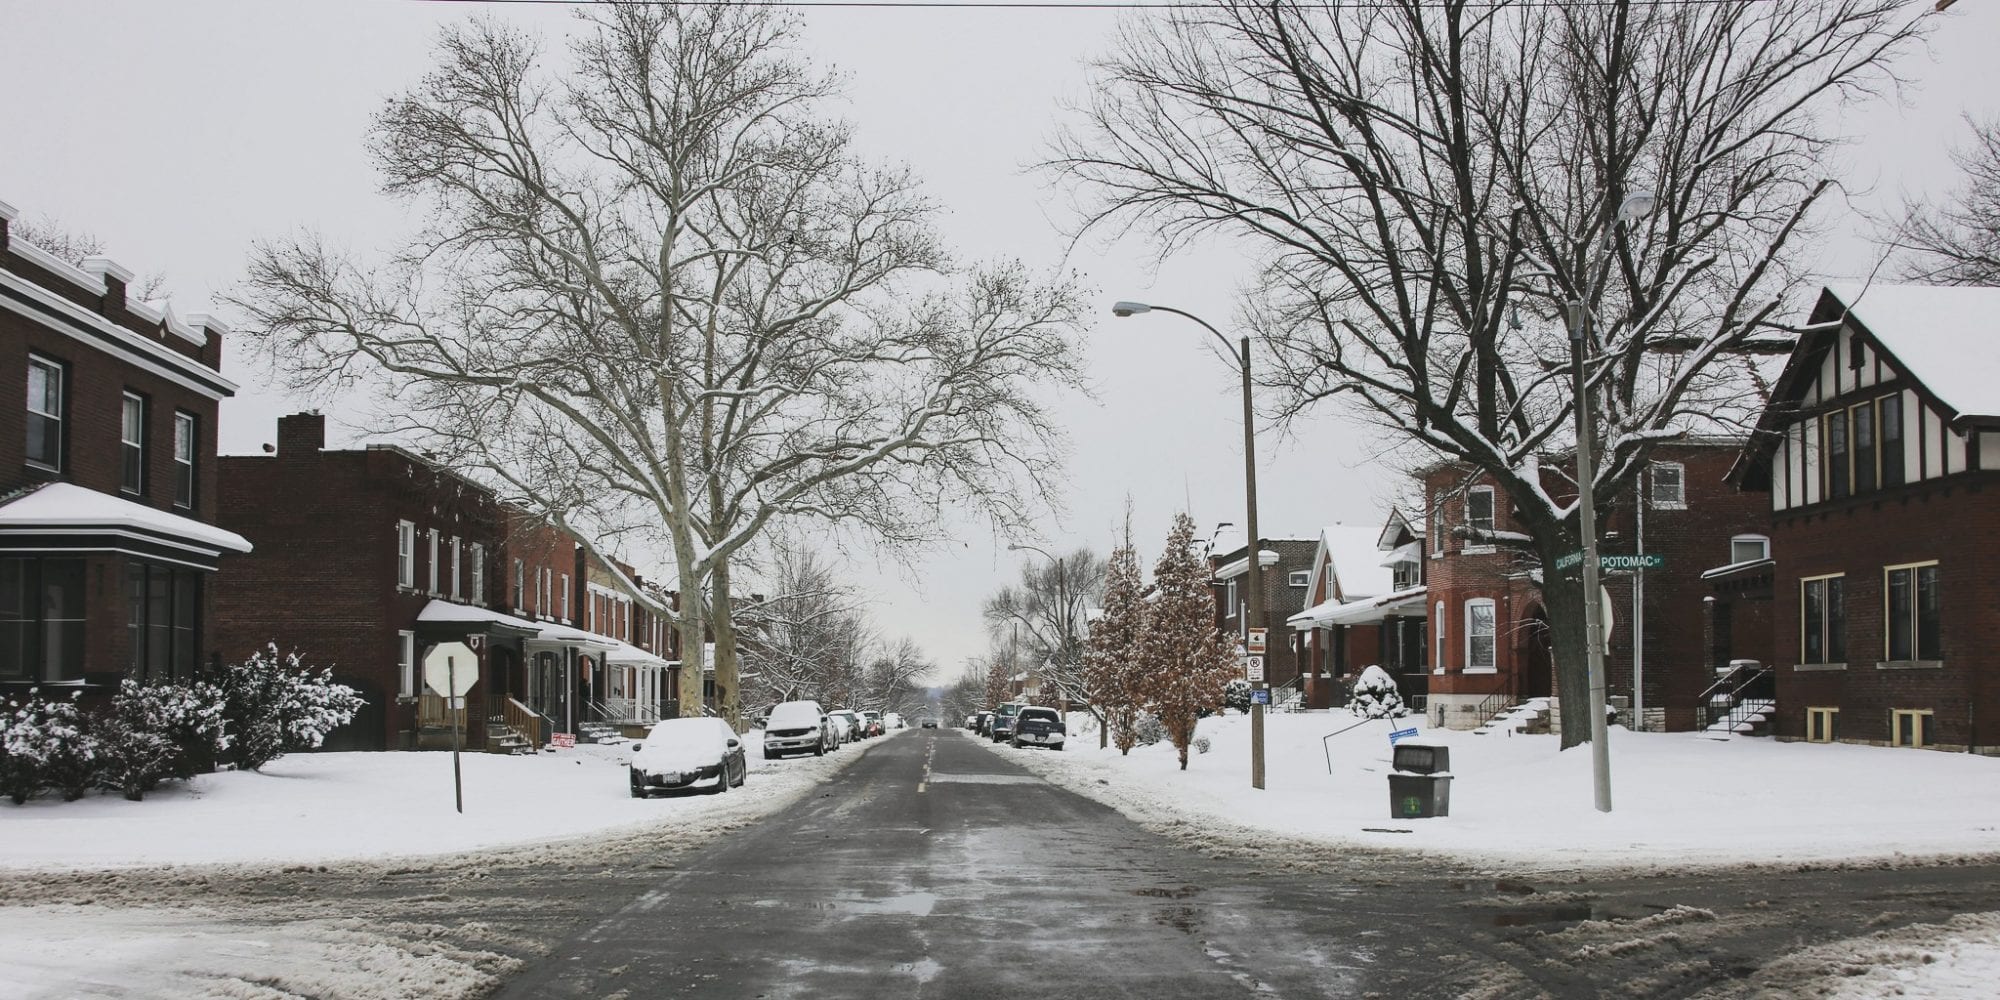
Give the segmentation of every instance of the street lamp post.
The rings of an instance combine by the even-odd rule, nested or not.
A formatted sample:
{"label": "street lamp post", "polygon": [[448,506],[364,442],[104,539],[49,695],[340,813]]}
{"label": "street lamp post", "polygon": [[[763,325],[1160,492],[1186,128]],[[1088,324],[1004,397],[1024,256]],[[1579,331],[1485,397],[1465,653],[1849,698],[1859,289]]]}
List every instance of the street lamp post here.
{"label": "street lamp post", "polygon": [[[1057,637],[1056,655],[1063,658],[1065,667],[1074,666],[1067,661],[1072,651],[1072,637],[1066,590],[1066,570],[1064,558],[1051,555],[1045,550],[1031,544],[1011,543],[1006,547],[1010,551],[1032,551],[1051,561],[1056,571],[1057,602],[1056,623],[1061,632]],[[1061,711],[1067,716],[1067,691],[1058,683],[1057,690]]]}
{"label": "street lamp post", "polygon": [[[1606,708],[1605,641],[1601,609],[1595,503],[1594,422],[1586,369],[1591,345],[1590,337],[1592,296],[1569,303],[1577,435],[1577,477],[1579,488],[1583,602],[1585,618],[1593,781],[1596,810],[1607,813],[1612,810]],[[1652,213],[1657,201],[1651,192],[1637,192],[1626,197],[1618,207],[1612,224],[1606,228],[1600,252],[1609,253],[1616,228]],[[1585,278],[1587,288],[1598,265],[1593,260]]]}
{"label": "street lamp post", "polygon": [[[1244,335],[1233,352],[1238,356],[1242,385],[1247,538],[1246,553],[1248,598],[1245,629],[1263,626],[1262,596],[1255,468],[1250,339]],[[1251,708],[1251,784],[1256,790],[1265,788],[1264,705],[1253,700]],[[1154,311],[1170,313],[1193,321],[1214,335],[1227,351],[1232,351],[1228,339],[1212,325],[1192,314],[1175,308],[1130,301],[1121,301],[1113,305],[1114,316],[1123,317]],[[1266,681],[1256,681],[1254,689],[1268,689]]]}

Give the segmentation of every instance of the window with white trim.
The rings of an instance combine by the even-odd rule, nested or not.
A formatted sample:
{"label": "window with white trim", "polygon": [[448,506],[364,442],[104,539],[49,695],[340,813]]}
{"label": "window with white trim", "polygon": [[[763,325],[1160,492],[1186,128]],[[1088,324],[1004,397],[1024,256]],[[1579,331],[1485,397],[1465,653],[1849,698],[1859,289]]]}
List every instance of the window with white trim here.
{"label": "window with white trim", "polygon": [[1303,588],[1309,586],[1311,582],[1312,574],[1310,570],[1302,570],[1289,572],[1288,582],[1290,586],[1296,588]]}
{"label": "window with white trim", "polygon": [[31,354],[28,360],[26,415],[26,462],[51,471],[60,471],[63,467],[64,422],[66,383],[66,368],[60,362]]}
{"label": "window with white trim", "polygon": [[1845,630],[1844,575],[1832,575],[1801,580],[1801,664],[1829,664],[1845,662]]}
{"label": "window with white trim", "polygon": [[1653,462],[1649,468],[1651,484],[1650,499],[1653,506],[1662,509],[1686,509],[1685,469],[1683,464],[1674,462]]}
{"label": "window with white trim", "polygon": [[1224,592],[1223,607],[1225,619],[1233,619],[1237,618],[1238,595],[1237,581],[1233,578],[1224,582]]}
{"label": "window with white trim", "polygon": [[1933,713],[1930,709],[1916,710],[1895,709],[1891,711],[1891,747],[1925,748],[1932,745],[1931,733]]}
{"label": "window with white trim", "polygon": [[1445,511],[1442,497],[1434,497],[1432,501],[1430,524],[1431,550],[1434,555],[1441,555],[1446,551]]}
{"label": "window with white trim", "polygon": [[470,598],[473,604],[483,605],[486,599],[484,573],[486,560],[485,555],[485,546],[480,543],[472,543],[470,547]]}
{"label": "window with white trim", "polygon": [[1473,487],[1466,495],[1466,524],[1471,533],[1467,540],[1466,549],[1491,546],[1491,534],[1495,528],[1495,495],[1492,486]]}
{"label": "window with white trim", "polygon": [[449,548],[450,564],[450,595],[452,599],[457,600],[463,598],[462,575],[462,546],[461,539],[457,536],[451,536]]}
{"label": "window with white trim", "polygon": [[1442,675],[1445,671],[1444,655],[1446,650],[1446,618],[1445,603],[1440,600],[1435,603],[1434,614],[1433,673]]}
{"label": "window with white trim", "polygon": [[1497,672],[1497,623],[1495,602],[1491,599],[1477,598],[1466,602],[1466,623],[1465,668],[1467,672]]}
{"label": "window with white trim", "polygon": [[397,559],[398,573],[397,582],[399,587],[415,589],[415,551],[416,529],[412,522],[405,520],[397,522]]}
{"label": "window with white trim", "polygon": [[561,589],[560,594],[561,620],[567,624],[571,618],[571,598],[570,575],[565,573],[561,575]]}
{"label": "window with white trim", "polygon": [[1932,562],[1886,567],[1884,573],[1884,659],[1890,661],[1934,661],[1942,659],[1938,563]]}
{"label": "window with white trim", "polygon": [[145,397],[127,390],[122,396],[120,449],[121,455],[121,491],[130,494],[143,494],[145,487],[146,457],[145,451],[147,408]]}
{"label": "window with white trim", "polygon": [[1770,550],[1770,540],[1768,536],[1757,534],[1741,534],[1731,538],[1731,557],[1730,562],[1734,564],[1751,562],[1769,558]]}
{"label": "window with white trim", "polygon": [[192,510],[196,501],[196,456],[198,437],[198,419],[194,414],[176,411],[174,417],[173,458],[175,470],[175,506]]}
{"label": "window with white trim", "polygon": [[512,607],[517,614],[522,612],[525,608],[525,560],[515,559],[513,563],[513,570]]}
{"label": "window with white trim", "polygon": [[1807,707],[1806,712],[1806,741],[1818,743],[1829,743],[1834,741],[1835,724],[1839,710],[1837,707]]}
{"label": "window with white trim", "polygon": [[403,697],[413,697],[416,693],[416,643],[414,631],[403,630],[398,632],[398,661],[399,695]]}
{"label": "window with white trim", "polygon": [[428,532],[428,593],[434,596],[440,595],[440,558],[442,535],[440,530],[433,528]]}

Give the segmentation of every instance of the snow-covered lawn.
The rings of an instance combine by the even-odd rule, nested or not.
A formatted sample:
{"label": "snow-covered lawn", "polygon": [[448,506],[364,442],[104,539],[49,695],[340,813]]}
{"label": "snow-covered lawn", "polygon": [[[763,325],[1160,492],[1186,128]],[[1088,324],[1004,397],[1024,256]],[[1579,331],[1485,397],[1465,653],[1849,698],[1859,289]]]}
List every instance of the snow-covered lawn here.
{"label": "snow-covered lawn", "polygon": [[1267,715],[1266,790],[1254,790],[1249,783],[1249,719],[1234,715],[1203,720],[1197,732],[1212,742],[1209,754],[1191,752],[1189,770],[1181,773],[1170,745],[1100,751],[1085,716],[1072,716],[1070,748],[1063,753],[996,748],[1041,773],[1151,825],[1253,844],[1270,834],[1327,844],[1416,850],[1529,869],[1686,867],[1750,862],[1803,863],[2000,853],[2000,759],[1924,751],[1742,739],[1720,742],[1692,734],[1640,734],[1614,728],[1610,740],[1614,812],[1594,811],[1588,748],[1559,752],[1556,737],[1423,730],[1420,740],[1449,746],[1452,774],[1448,818],[1392,820],[1387,785],[1391,728],[1423,726],[1419,720],[1374,721],[1322,743],[1322,737],[1357,721],[1344,712]]}
{"label": "snow-covered lawn", "polygon": [[267,765],[263,771],[202,775],[185,784],[172,783],[135,804],[114,795],[94,795],[70,804],[48,797],[17,807],[0,800],[0,868],[116,867],[200,863],[294,863],[439,854],[689,822],[726,807],[738,814],[747,798],[790,798],[861,755],[859,744],[822,758],[762,759],[760,732],[746,738],[749,775],[745,785],[723,794],[632,799],[627,780],[628,747],[591,745],[521,757],[462,753],[465,812],[454,810],[452,755],[448,752],[294,754]]}

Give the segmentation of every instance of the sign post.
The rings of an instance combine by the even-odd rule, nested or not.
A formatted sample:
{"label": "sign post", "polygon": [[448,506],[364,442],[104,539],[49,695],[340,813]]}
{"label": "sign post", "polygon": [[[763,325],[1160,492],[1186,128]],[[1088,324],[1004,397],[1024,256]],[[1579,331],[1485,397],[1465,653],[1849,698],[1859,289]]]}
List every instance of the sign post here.
{"label": "sign post", "polygon": [[453,764],[456,808],[459,813],[463,813],[462,775],[460,762],[462,717],[465,695],[478,680],[479,670],[477,654],[466,643],[446,642],[434,645],[424,658],[424,675],[426,685],[446,699],[447,710],[452,712]]}

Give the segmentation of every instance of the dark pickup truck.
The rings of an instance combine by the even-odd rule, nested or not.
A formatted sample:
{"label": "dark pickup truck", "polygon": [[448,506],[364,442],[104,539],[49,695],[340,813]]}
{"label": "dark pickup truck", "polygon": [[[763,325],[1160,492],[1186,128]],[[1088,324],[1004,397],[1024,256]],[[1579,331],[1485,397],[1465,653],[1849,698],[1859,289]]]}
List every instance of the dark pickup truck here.
{"label": "dark pickup truck", "polygon": [[1023,707],[1015,718],[1011,742],[1013,747],[1036,746],[1059,750],[1063,749],[1066,732],[1066,728],[1061,716],[1055,709],[1040,707]]}

